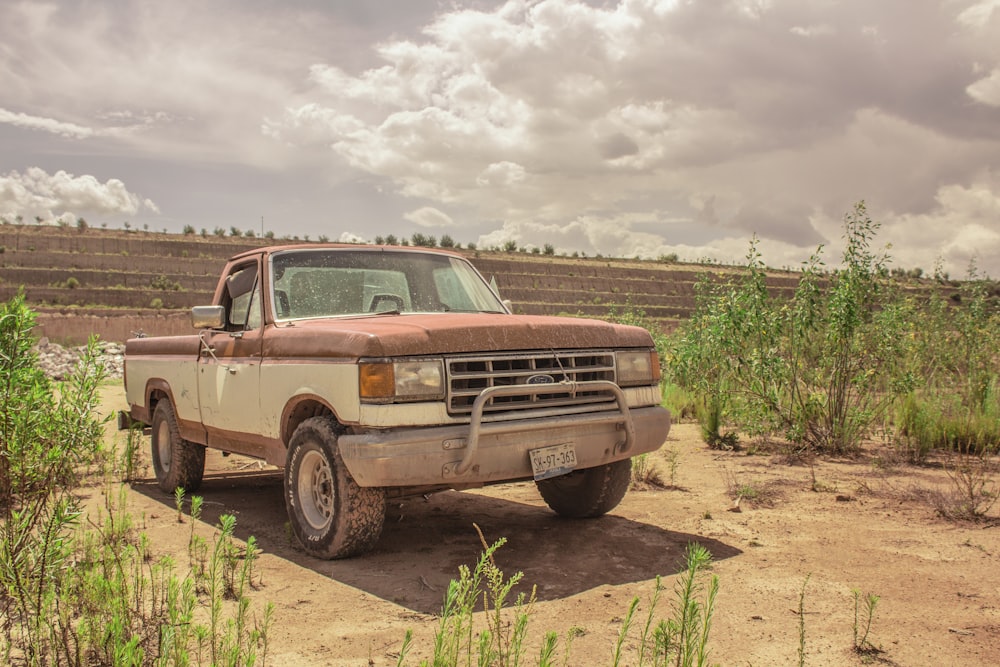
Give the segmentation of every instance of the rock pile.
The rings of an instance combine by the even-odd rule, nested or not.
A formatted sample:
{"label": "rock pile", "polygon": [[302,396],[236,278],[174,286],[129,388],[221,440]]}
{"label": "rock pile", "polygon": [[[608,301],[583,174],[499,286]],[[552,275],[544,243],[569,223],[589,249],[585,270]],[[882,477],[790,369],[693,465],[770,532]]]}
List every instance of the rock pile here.
{"label": "rock pile", "polygon": [[[67,348],[51,342],[43,336],[33,349],[37,355],[39,366],[47,376],[55,380],[60,381],[68,379],[80,361],[87,346]],[[104,366],[108,378],[121,378],[123,373],[124,357],[124,344],[104,341],[100,341],[97,345],[97,359]]]}

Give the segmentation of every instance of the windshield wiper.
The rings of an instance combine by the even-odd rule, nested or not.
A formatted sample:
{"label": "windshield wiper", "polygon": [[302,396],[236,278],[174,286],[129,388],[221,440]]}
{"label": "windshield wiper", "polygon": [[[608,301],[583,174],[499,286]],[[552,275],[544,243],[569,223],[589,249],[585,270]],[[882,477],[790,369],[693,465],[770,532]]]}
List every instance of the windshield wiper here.
{"label": "windshield wiper", "polygon": [[443,312],[456,313],[468,313],[491,314],[507,314],[507,311],[494,310],[466,309],[449,309]]}

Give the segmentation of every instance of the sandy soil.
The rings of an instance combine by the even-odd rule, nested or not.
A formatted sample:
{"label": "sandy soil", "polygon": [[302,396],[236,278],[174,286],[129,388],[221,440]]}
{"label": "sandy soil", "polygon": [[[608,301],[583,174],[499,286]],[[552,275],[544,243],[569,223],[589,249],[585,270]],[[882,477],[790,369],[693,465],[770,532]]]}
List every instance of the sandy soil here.
{"label": "sandy soil", "polygon": [[[950,482],[941,467],[886,466],[875,449],[861,459],[788,463],[783,456],[710,451],[700,441],[696,424],[678,424],[654,461],[665,482],[670,483],[668,453],[677,453],[673,487],[633,489],[613,513],[598,520],[568,521],[549,512],[531,484],[503,485],[476,492],[451,492],[393,503],[382,538],[370,555],[346,561],[320,561],[302,554],[288,534],[280,470],[210,451],[202,496],[206,502],[199,533],[211,538],[220,513],[236,514],[238,537],[255,536],[263,552],[260,561],[261,587],[253,594],[256,608],[271,600],[276,607],[269,665],[394,665],[407,628],[415,633],[407,665],[429,657],[443,594],[461,564],[473,565],[482,550],[475,523],[490,541],[507,537],[495,560],[506,573],[524,572],[523,589],[538,588],[529,633],[532,656],[546,631],[574,635],[567,665],[607,665],[630,599],[639,595],[643,620],[657,574],[672,588],[688,543],[699,542],[711,551],[720,587],[710,642],[712,662],[724,665],[799,665],[799,598],[805,585],[805,664],[814,666],[867,664],[908,665],[1000,665],[1000,524],[956,524],[939,518],[926,498],[930,489],[947,490]],[[188,525],[179,530],[173,500],[148,479],[134,483],[127,502],[159,553],[173,553],[185,563]],[[881,652],[861,656],[852,651],[853,590],[880,595],[869,639]],[[731,487],[744,486],[758,493],[757,502],[742,501],[735,512]],[[109,388],[105,404],[114,409],[124,403],[119,389]],[[635,626],[622,665],[636,664]],[[663,596],[659,617],[668,616],[670,595]]]}

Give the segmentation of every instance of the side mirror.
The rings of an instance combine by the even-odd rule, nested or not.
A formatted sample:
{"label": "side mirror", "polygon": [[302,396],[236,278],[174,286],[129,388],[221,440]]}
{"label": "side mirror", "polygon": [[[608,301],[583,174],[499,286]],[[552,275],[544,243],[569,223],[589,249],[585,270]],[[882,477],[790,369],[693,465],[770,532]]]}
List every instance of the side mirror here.
{"label": "side mirror", "polygon": [[197,329],[219,329],[224,327],[225,323],[225,310],[223,306],[213,305],[211,306],[196,306],[191,309],[191,316],[192,326]]}

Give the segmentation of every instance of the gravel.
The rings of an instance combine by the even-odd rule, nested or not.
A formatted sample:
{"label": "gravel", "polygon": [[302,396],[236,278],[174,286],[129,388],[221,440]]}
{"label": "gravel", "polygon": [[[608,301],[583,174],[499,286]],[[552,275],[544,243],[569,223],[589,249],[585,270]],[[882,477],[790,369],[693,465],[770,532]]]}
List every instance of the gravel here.
{"label": "gravel", "polygon": [[[39,366],[47,376],[55,380],[60,381],[68,379],[83,356],[87,346],[70,347],[68,348],[51,342],[43,336],[32,350],[37,354]],[[97,344],[99,362],[104,365],[108,378],[121,378],[123,373],[124,355],[125,344],[102,341]]]}

